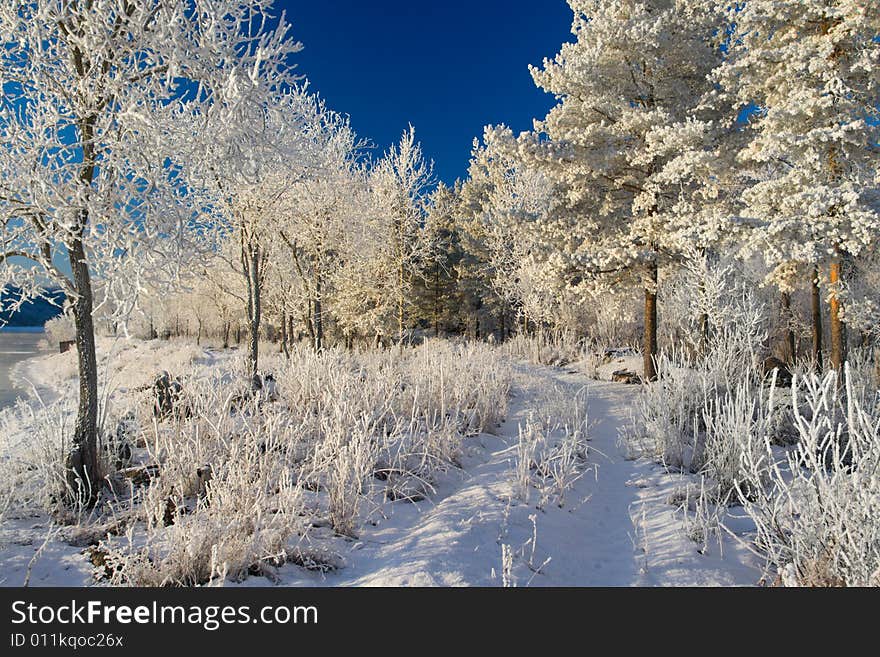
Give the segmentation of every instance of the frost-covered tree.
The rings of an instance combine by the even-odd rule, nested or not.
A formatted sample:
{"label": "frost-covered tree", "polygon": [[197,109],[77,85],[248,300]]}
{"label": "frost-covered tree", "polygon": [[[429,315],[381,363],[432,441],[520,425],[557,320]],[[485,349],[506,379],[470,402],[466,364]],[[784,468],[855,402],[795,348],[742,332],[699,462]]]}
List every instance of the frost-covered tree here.
{"label": "frost-covered tree", "polygon": [[524,320],[538,326],[551,326],[559,316],[560,289],[567,285],[565,273],[560,271],[561,253],[578,241],[577,233],[560,231],[554,222],[551,208],[554,204],[553,185],[541,170],[530,166],[515,156],[514,140],[510,129],[502,127],[485,129],[482,144],[474,144],[468,178],[461,192],[464,202],[478,226],[484,248],[484,265],[490,284],[505,306],[517,310]]}
{"label": "frost-covered tree", "polygon": [[189,116],[194,126],[213,109],[242,106],[257,101],[289,67],[288,57],[295,49],[283,19],[270,30],[267,3],[259,0],[128,1],[7,0],[0,5],[0,79],[4,91],[0,104],[0,218],[3,228],[0,250],[0,283],[22,286],[34,294],[46,279],[63,287],[73,308],[80,379],[79,405],[69,463],[72,496],[83,502],[93,501],[99,480],[97,435],[98,393],[93,318],[93,278],[115,274],[125,265],[123,280],[136,290],[139,277],[158,277],[174,259],[156,256],[185,254],[174,246],[192,225],[193,214],[185,206],[188,190],[177,175],[180,153],[200,151],[192,143],[201,140],[241,143],[238,123],[216,124],[217,133],[195,130],[185,136],[174,131],[179,116]]}
{"label": "frost-covered tree", "polygon": [[288,69],[273,80],[268,96],[232,105],[211,106],[202,127],[185,116],[181,122],[198,130],[220,131],[229,124],[241,126],[247,141],[217,139],[186,154],[186,165],[181,173],[192,186],[201,202],[201,209],[212,229],[205,233],[218,244],[229,240],[238,247],[230,253],[229,266],[240,273],[245,283],[249,366],[252,379],[258,375],[260,330],[262,321],[264,284],[268,274],[269,260],[280,237],[281,224],[279,220],[287,206],[287,194],[291,185],[306,178],[316,166],[314,133],[320,130],[319,113],[324,110],[304,86],[288,87],[293,78]]}
{"label": "frost-covered tree", "polygon": [[620,281],[638,283],[644,290],[644,373],[648,381],[656,377],[658,269],[679,256],[681,244],[697,238],[708,242],[719,229],[712,225],[720,217],[702,214],[718,191],[707,172],[717,157],[715,109],[705,102],[713,88],[706,78],[719,61],[714,18],[705,4],[680,0],[568,0],[574,15],[572,31],[577,40],[564,44],[557,57],[532,70],[536,85],[559,98],[559,103],[536,127],[536,133],[520,137],[520,153],[527,163],[540,169],[557,188],[561,202],[555,206],[552,219],[561,238],[582,240],[576,251],[558,250],[568,261],[572,277],[611,276]]}
{"label": "frost-covered tree", "polygon": [[418,315],[426,322],[436,336],[457,327],[461,299],[457,268],[463,256],[459,226],[460,202],[459,186],[449,188],[441,182],[430,196],[425,224],[426,240],[430,247],[430,251],[422,269],[421,276],[414,281],[414,303],[417,307]]}
{"label": "frost-covered tree", "polygon": [[[364,224],[356,232],[350,253],[363,270],[345,291],[348,309],[360,308],[363,318],[372,318],[372,328],[379,334],[386,330],[383,326],[394,325],[397,340],[403,340],[411,303],[411,292],[414,279],[419,276],[431,251],[424,229],[425,208],[432,179],[432,164],[425,160],[420,144],[416,141],[414,128],[410,127],[403,134],[399,143],[391,146],[382,158],[374,164],[369,175],[371,206]],[[354,297],[361,297],[358,303]]]}
{"label": "frost-covered tree", "polygon": [[749,123],[750,140],[738,155],[741,163],[756,170],[755,180],[742,195],[747,214],[757,222],[750,244],[753,251],[763,252],[776,280],[790,286],[788,278],[797,265],[810,270],[814,301],[814,334],[821,338],[821,321],[818,315],[819,267],[828,269],[830,317],[830,363],[835,369],[843,366],[846,342],[842,304],[843,274],[847,261],[858,256],[875,241],[880,227],[880,216],[868,193],[877,186],[878,98],[880,91],[880,11],[876,2],[857,0],[750,0],[729,9],[729,55],[714,76],[742,110],[752,108]]}
{"label": "frost-covered tree", "polygon": [[284,203],[280,215],[280,253],[274,266],[278,274],[276,278],[291,308],[305,305],[308,329],[315,349],[322,350],[324,343],[326,304],[336,272],[341,264],[343,235],[365,210],[363,177],[356,161],[362,147],[346,117],[328,110],[319,102],[316,117],[318,128],[315,132],[312,165],[307,175],[289,185],[283,197]]}

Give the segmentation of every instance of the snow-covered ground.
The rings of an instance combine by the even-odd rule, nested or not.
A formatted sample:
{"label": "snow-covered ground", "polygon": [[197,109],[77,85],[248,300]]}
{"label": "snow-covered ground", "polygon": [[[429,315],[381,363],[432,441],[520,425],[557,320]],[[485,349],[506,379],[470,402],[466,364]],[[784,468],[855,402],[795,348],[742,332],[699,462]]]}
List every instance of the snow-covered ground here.
{"label": "snow-covered ground", "polygon": [[687,537],[681,517],[666,500],[688,479],[666,473],[660,467],[645,460],[626,460],[620,450],[617,431],[629,422],[629,404],[638,387],[586,379],[583,375],[526,365],[533,381],[565,386],[573,391],[587,385],[590,416],[594,422],[591,442],[592,470],[576,483],[563,509],[552,505],[543,510],[512,500],[511,480],[518,426],[532,408],[541,389],[516,389],[510,415],[496,436],[482,435],[475,441],[464,473],[430,502],[399,505],[391,518],[371,528],[341,551],[349,567],[324,576],[288,566],[278,573],[284,584],[407,586],[501,585],[502,544],[511,546],[514,556],[513,583],[522,586],[676,586],[749,585],[757,583],[761,573],[744,548],[725,541],[723,559],[716,546],[707,554],[699,554],[700,545]]}
{"label": "snow-covered ground", "polygon": [[[323,574],[288,563],[271,572],[273,577],[252,576],[235,585],[344,586],[499,586],[505,583],[520,586],[674,586],[755,585],[762,576],[758,561],[743,545],[729,537],[704,544],[691,539],[679,505],[670,503],[694,478],[667,472],[647,459],[627,460],[618,438],[630,423],[632,403],[640,388],[591,378],[573,368],[550,368],[513,363],[512,400],[506,421],[496,430],[466,439],[461,468],[452,470],[435,481],[436,492],[423,500],[390,502],[363,511],[364,527],[356,539],[337,536],[329,526],[313,527],[297,550],[319,554],[341,567]],[[564,505],[548,504],[542,509],[518,500],[513,488],[519,427],[538,406],[546,390],[556,386],[575,393],[585,387],[591,427],[588,469],[566,494]],[[71,531],[53,529],[48,517],[8,518],[0,527],[0,580],[6,586],[20,586],[28,575],[31,585],[85,586],[94,584],[93,568],[82,548],[69,545]],[[131,388],[149,381],[159,367],[173,371],[176,365],[196,362],[209,365],[224,355],[181,344],[153,342],[114,347],[115,376]],[[18,371],[46,395],[70,394],[73,372],[66,369],[65,354],[28,360]]]}

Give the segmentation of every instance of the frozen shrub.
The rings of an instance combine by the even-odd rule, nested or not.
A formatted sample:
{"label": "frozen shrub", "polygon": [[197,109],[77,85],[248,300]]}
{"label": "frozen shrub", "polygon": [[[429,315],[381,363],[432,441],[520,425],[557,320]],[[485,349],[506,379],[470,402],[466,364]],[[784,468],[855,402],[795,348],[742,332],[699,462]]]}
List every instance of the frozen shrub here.
{"label": "frozen shrub", "polygon": [[[39,510],[53,514],[61,513],[68,522],[80,516],[83,510],[66,508],[62,501],[73,498],[66,477],[66,460],[71,444],[76,406],[76,400],[65,397],[55,403],[46,405],[21,402],[12,408],[0,412],[0,513],[28,514]],[[102,470],[109,471],[112,466],[106,462],[106,455],[101,453]],[[100,487],[103,483],[99,481],[91,484]]]}
{"label": "frozen shrub", "polygon": [[537,365],[561,366],[580,361],[587,352],[587,346],[584,340],[580,339],[573,333],[566,331],[543,331],[533,335],[517,334],[503,343],[501,350],[508,357],[524,360]]}
{"label": "frozen shrub", "polygon": [[761,390],[754,390],[752,381],[746,380],[734,388],[707,400],[702,413],[703,432],[695,438],[696,452],[690,468],[709,480],[713,487],[714,502],[725,502],[739,482],[743,481],[743,464],[753,459],[756,444],[769,434],[767,424],[768,408],[773,406],[772,388],[766,398]]}
{"label": "frozen shrub", "polygon": [[[149,449],[152,459],[159,463],[161,475],[155,478],[129,502],[143,519],[136,529],[130,529],[126,541],[108,540],[99,547],[106,552],[105,562],[112,573],[112,583],[141,586],[187,586],[204,584],[221,576],[239,580],[251,572],[261,573],[263,565],[283,563],[289,539],[301,529],[302,492],[293,477],[286,451],[292,437],[279,414],[268,414],[255,421],[230,413],[228,403],[214,397],[220,410],[210,414],[207,407],[195,402],[200,414],[192,420],[179,422],[168,432],[158,427]],[[193,394],[194,400],[209,398],[216,387],[206,385]],[[203,476],[207,467],[210,477]]]}
{"label": "frozen shrub", "polygon": [[769,569],[777,569],[781,583],[800,585],[880,586],[880,419],[874,410],[864,408],[857,392],[857,386],[847,366],[843,390],[834,371],[823,377],[811,376],[802,381],[804,405],[810,410],[808,416],[801,412],[798,387],[793,388],[792,406],[798,437],[797,444],[780,455],[767,437],[757,439],[744,464],[746,475],[736,488],[746,511],[757,527],[756,547],[765,557]]}
{"label": "frozen shrub", "polygon": [[[330,520],[335,532],[356,538],[360,503],[366,481],[371,476],[375,458],[372,447],[373,443],[365,433],[355,433],[346,440],[332,446],[333,451],[329,461],[327,483]],[[343,437],[338,435],[337,440]]]}
{"label": "frozen shrub", "polygon": [[724,302],[719,301],[726,274],[714,282],[712,298],[717,302],[713,316],[717,322],[708,341],[661,354],[657,361],[658,380],[645,388],[635,411],[635,426],[626,439],[631,453],[646,455],[673,469],[702,473],[728,490],[737,473],[739,455],[747,443],[746,433],[764,433],[765,413],[769,400],[760,366],[761,349],[767,335],[765,318],[747,291],[737,288],[730,291]]}
{"label": "frozen shrub", "polygon": [[516,457],[513,475],[513,491],[515,497],[525,503],[529,503],[532,490],[534,486],[532,472],[538,467],[538,456],[543,438],[539,424],[535,422],[533,417],[529,417],[524,425],[520,424],[518,428],[518,438],[516,450]]}
{"label": "frozen shrub", "polygon": [[75,330],[72,318],[69,315],[63,314],[45,321],[44,328],[49,346],[57,351],[59,343],[74,340],[75,336]]}
{"label": "frozen shrub", "polygon": [[540,415],[533,413],[518,428],[518,438],[512,481],[514,496],[524,502],[529,504],[532,490],[538,493],[538,507],[542,508],[551,503],[563,508],[566,502],[566,494],[585,473],[588,465],[589,420],[586,411],[586,392],[584,388],[572,393],[562,388],[554,388],[549,393],[537,411]]}

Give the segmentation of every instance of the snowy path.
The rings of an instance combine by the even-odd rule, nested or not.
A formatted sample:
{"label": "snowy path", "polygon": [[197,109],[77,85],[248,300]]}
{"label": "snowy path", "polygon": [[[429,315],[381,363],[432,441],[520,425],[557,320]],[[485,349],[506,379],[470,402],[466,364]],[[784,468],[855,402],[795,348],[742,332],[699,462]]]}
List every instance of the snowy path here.
{"label": "snowy path", "polygon": [[[518,424],[534,409],[537,389],[516,391],[508,417],[495,436],[483,435],[477,438],[462,474],[440,486],[433,502],[391,504],[394,515],[369,528],[342,553],[348,567],[325,577],[287,565],[280,574],[283,583],[291,585],[349,585],[408,586],[501,585],[501,544],[509,545],[515,553],[513,579],[519,586],[748,585],[755,584],[760,574],[744,564],[750,560],[746,550],[728,543],[721,559],[716,544],[705,555],[698,553],[698,545],[686,537],[680,515],[665,500],[683,482],[650,462],[625,460],[619,451],[618,431],[628,423],[637,387],[589,380],[583,375],[554,370],[529,368],[541,385],[563,385],[574,391],[585,385],[589,387],[593,470],[577,482],[564,509],[551,506],[543,511],[515,501],[510,503]],[[548,557],[551,561],[536,575],[529,566],[540,566]],[[537,525],[537,547],[532,555],[531,537]],[[245,585],[259,585],[259,579],[250,578]]]}

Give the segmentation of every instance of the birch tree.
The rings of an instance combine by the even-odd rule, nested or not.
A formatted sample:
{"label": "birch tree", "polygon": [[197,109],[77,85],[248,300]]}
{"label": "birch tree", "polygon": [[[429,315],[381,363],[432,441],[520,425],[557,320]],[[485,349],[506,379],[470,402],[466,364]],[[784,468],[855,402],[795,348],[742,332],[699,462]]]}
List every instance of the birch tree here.
{"label": "birch tree", "polygon": [[341,263],[343,235],[363,210],[363,186],[356,159],[364,146],[357,138],[346,117],[330,111],[321,104],[315,118],[319,125],[314,138],[314,155],[311,169],[306,176],[288,186],[281,215],[279,264],[286,272],[276,279],[285,286],[298,286],[301,305],[306,305],[307,323],[315,350],[320,351],[324,345],[324,327],[327,314],[325,302],[330,296],[334,276]]}

